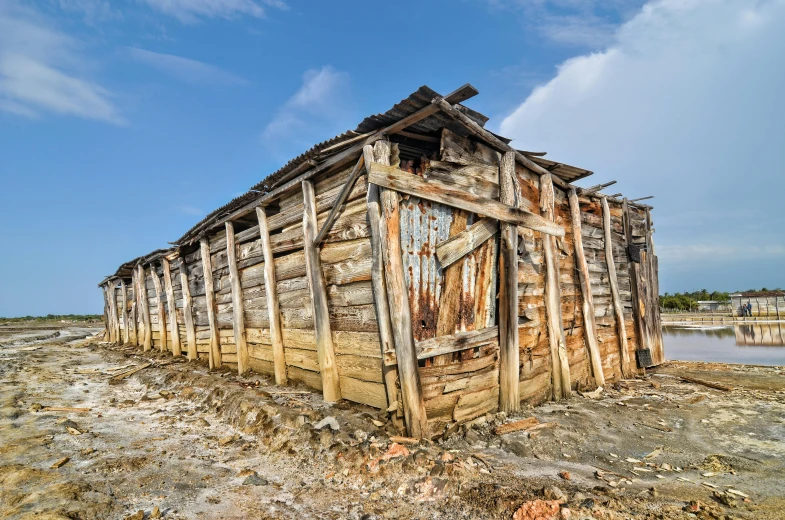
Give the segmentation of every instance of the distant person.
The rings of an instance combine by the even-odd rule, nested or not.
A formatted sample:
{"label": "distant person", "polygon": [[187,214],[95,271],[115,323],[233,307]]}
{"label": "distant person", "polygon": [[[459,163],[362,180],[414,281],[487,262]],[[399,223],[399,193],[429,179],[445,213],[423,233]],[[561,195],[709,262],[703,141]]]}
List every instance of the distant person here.
{"label": "distant person", "polygon": [[747,307],[748,316],[752,317],[752,306],[750,302],[749,304],[748,302]]}

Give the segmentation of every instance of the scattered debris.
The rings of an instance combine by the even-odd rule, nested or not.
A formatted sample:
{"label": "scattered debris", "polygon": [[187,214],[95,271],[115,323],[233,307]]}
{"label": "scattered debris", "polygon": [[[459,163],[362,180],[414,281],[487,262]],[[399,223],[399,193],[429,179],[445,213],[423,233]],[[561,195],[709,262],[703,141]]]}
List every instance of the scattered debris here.
{"label": "scattered debris", "polygon": [[735,389],[729,386],[718,383],[695,378],[690,377],[686,376],[679,376],[680,379],[686,382],[702,385],[707,387],[724,391],[732,391]]}
{"label": "scattered debris", "polygon": [[255,472],[251,473],[253,474],[247,476],[243,481],[242,485],[247,486],[264,486],[268,485],[268,481],[260,476]]}
{"label": "scattered debris", "polygon": [[329,426],[333,431],[337,431],[340,427],[336,419],[332,416],[328,416],[323,419],[314,425],[315,430],[322,430],[325,426]]}
{"label": "scattered debris", "polygon": [[90,412],[91,408],[66,407],[60,407],[48,406],[46,407],[40,408],[40,411],[45,412],[74,412],[79,413],[86,412]]}
{"label": "scattered debris", "polygon": [[126,372],[121,373],[114,376],[109,379],[109,384],[116,384],[126,378],[140,371],[153,365],[153,363],[149,362]]}
{"label": "scattered debris", "polygon": [[596,389],[596,390],[589,392],[580,392],[580,395],[586,398],[595,399],[601,398],[601,394],[602,394],[604,390],[605,389],[601,386]]}
{"label": "scattered debris", "polygon": [[57,469],[61,467],[70,461],[70,457],[63,457],[51,465],[50,469]]}
{"label": "scattered debris", "polygon": [[390,441],[394,443],[405,444],[419,444],[421,441],[421,439],[399,436],[390,436]]}
{"label": "scattered debris", "polygon": [[560,477],[565,480],[571,480],[571,476],[570,472],[566,471],[561,471],[559,474]]}
{"label": "scattered debris", "polygon": [[556,500],[545,501],[539,499],[523,503],[513,514],[513,520],[548,520],[557,518],[560,510],[560,503]]}
{"label": "scattered debris", "polygon": [[501,425],[496,427],[494,431],[495,435],[503,435],[517,431],[524,430],[540,423],[535,417],[530,417],[524,419]]}

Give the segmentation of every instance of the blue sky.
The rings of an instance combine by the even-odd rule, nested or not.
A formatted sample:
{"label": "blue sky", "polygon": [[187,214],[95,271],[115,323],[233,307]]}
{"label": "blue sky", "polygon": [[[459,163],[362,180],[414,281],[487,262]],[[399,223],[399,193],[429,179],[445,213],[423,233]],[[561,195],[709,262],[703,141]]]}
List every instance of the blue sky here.
{"label": "blue sky", "polygon": [[481,93],[467,104],[491,117],[488,127],[514,138],[519,148],[547,150],[552,157],[596,171],[597,182],[617,178],[619,190],[631,196],[653,195],[662,291],[785,286],[785,236],[781,198],[785,188],[779,158],[785,137],[782,100],[785,7],[782,1],[664,1],[518,0],[388,3],[237,0],[52,0],[36,2],[0,0],[0,230],[5,246],[0,261],[0,315],[100,312],[102,301],[95,284],[124,261],[173,241],[206,213],[240,193],[313,144],[353,127],[367,114],[383,111],[424,83],[444,94],[470,81]]}

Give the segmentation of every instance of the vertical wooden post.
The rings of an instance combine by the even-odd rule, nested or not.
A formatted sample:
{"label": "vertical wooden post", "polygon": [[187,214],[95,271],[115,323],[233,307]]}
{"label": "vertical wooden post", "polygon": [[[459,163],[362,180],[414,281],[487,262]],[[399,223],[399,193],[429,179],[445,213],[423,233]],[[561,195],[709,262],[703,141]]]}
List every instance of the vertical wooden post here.
{"label": "vertical wooden post", "polygon": [[246,334],[244,318],[244,309],[243,296],[239,273],[237,266],[237,253],[235,241],[235,236],[233,223],[229,221],[225,223],[227,256],[230,276],[233,316],[233,330],[237,352],[238,368],[238,374],[243,375],[249,368],[249,355],[246,338]]}
{"label": "vertical wooden post", "polygon": [[138,267],[139,273],[138,279],[140,287],[140,292],[142,311],[142,315],[145,329],[143,343],[143,351],[148,351],[151,349],[152,339],[151,322],[150,318],[149,305],[146,283],[146,276],[144,267],[140,264]]}
{"label": "vertical wooden post", "polygon": [[109,307],[108,288],[107,284],[103,284],[101,288],[104,300],[104,313],[103,311],[105,326],[104,342],[110,342],[111,336],[110,331],[111,327],[110,322],[110,312]]}
{"label": "vertical wooden post", "polygon": [[314,186],[310,181],[302,181],[304,210],[303,221],[303,235],[307,277],[311,296],[318,359],[320,368],[323,390],[323,398],[330,403],[341,399],[341,392],[331,333],[331,329],[325,283],[318,248],[313,244],[317,231],[317,219]]}
{"label": "vertical wooden post", "polygon": [[[566,347],[566,341],[562,322],[561,301],[559,278],[559,267],[556,257],[554,237],[543,233],[542,237],[546,271],[546,281],[544,294],[552,365],[553,389],[553,398],[557,400],[571,396],[571,386],[569,366]],[[555,196],[551,174],[545,174],[540,177],[540,193],[541,213],[544,218],[554,221]]]}
{"label": "vertical wooden post", "polygon": [[117,318],[116,305],[116,297],[114,285],[112,281],[106,282],[106,291],[108,307],[108,316],[107,329],[109,333],[109,341],[113,343],[117,342],[117,335],[116,337],[117,330],[115,322]]}
{"label": "vertical wooden post", "polygon": [[[633,313],[638,341],[638,349],[648,349],[650,344],[648,336],[648,330],[645,325],[644,320],[643,311],[645,307],[641,299],[641,275],[640,264],[632,261],[628,253],[628,265],[630,276],[631,294]],[[630,220],[630,214],[627,198],[623,198],[623,224],[625,235],[625,240],[628,247],[632,244],[632,226]]]}
{"label": "vertical wooden post", "polygon": [[129,325],[130,331],[129,344],[138,345],[137,318],[137,310],[136,297],[137,293],[135,271],[132,272],[131,288],[133,292],[133,297],[131,300],[131,307],[129,315]]}
{"label": "vertical wooden post", "polygon": [[186,262],[183,254],[181,252],[180,261],[180,272],[181,284],[183,295],[184,305],[183,312],[186,331],[187,350],[188,354],[188,360],[197,360],[197,355],[196,336],[193,315],[193,303],[189,287]]}
{"label": "vertical wooden post", "polygon": [[115,330],[115,334],[114,341],[120,344],[121,340],[120,316],[119,311],[117,304],[117,280],[112,280],[112,287],[111,291],[112,295],[113,318]]}
{"label": "vertical wooden post", "polygon": [[221,367],[221,356],[218,329],[216,319],[216,313],[215,298],[211,257],[209,242],[205,236],[200,239],[200,248],[205,286],[207,313],[210,331],[210,343],[208,360],[210,369]]}
{"label": "vertical wooden post", "polygon": [[779,321],[780,319],[779,300],[780,296],[775,296],[775,302],[776,316]]}
{"label": "vertical wooden post", "polygon": [[259,227],[260,239],[264,260],[264,273],[265,293],[268,311],[270,327],[270,332],[273,354],[275,380],[277,385],[284,385],[288,381],[283,340],[282,335],[282,328],[274,261],[266,213],[264,207],[257,207],[256,211]]}
{"label": "vertical wooden post", "polygon": [[143,346],[144,342],[144,326],[142,305],[141,290],[139,276],[139,270],[135,267],[133,271],[134,293],[135,306],[134,318],[136,330],[136,340],[135,344],[138,346]]}
{"label": "vertical wooden post", "polygon": [[124,280],[120,279],[121,289],[121,295],[123,303],[122,307],[123,325],[123,343],[126,344],[130,342],[129,315],[128,311],[127,298],[127,288]]}
{"label": "vertical wooden post", "polygon": [[161,344],[159,348],[160,353],[166,350],[168,341],[166,312],[164,302],[164,294],[160,279],[153,265],[151,265],[151,273],[158,303],[157,308],[158,312],[159,332]]}
{"label": "vertical wooden post", "polygon": [[576,260],[582,297],[582,309],[584,329],[584,334],[588,348],[592,373],[597,386],[603,386],[605,382],[600,352],[597,338],[595,314],[591,290],[591,284],[588,266],[582,242],[580,206],[576,190],[571,188],[568,196],[571,216],[573,237]]}
{"label": "vertical wooden post", "polygon": [[[395,349],[386,288],[382,252],[382,244],[386,235],[386,228],[381,225],[381,212],[378,186],[372,184],[368,186],[367,204],[372,253],[372,265],[371,270],[373,294],[377,318],[382,356],[384,360],[384,353]],[[394,367],[388,366],[382,361],[382,369],[386,392],[388,408],[397,402],[397,371]],[[373,146],[367,145],[363,147],[364,161],[367,170],[375,160]]]}
{"label": "vertical wooden post", "polygon": [[[409,435],[416,438],[428,437],[428,424],[419,375],[417,358],[412,325],[411,310],[408,299],[408,291],[405,278],[400,237],[400,217],[399,196],[397,192],[387,189],[380,189],[380,199],[382,214],[382,224],[385,228],[382,250],[389,309],[391,310],[391,323],[395,346],[404,410],[404,415]],[[374,146],[375,155],[380,163],[389,165],[390,145],[389,141],[377,141]]]}
{"label": "vertical wooden post", "polygon": [[172,338],[172,354],[177,357],[182,356],[178,323],[177,319],[176,306],[171,277],[171,269],[169,260],[164,257],[162,263],[165,289],[167,297],[167,304],[169,311],[168,321]]}
{"label": "vertical wooden post", "polygon": [[[517,226],[503,221],[500,225],[501,236],[499,262],[499,319],[500,365],[499,377],[500,391],[500,410],[509,413],[520,410],[519,384],[520,360],[518,326],[518,237]],[[515,169],[515,152],[506,152],[502,157],[499,173],[500,202],[512,206],[518,206],[519,193]]]}
{"label": "vertical wooden post", "polygon": [[610,283],[619,340],[621,367],[622,374],[626,379],[632,376],[629,354],[625,320],[623,309],[619,293],[617,276],[613,252],[611,218],[609,206],[606,197],[602,197],[601,201],[603,212],[604,247]]}

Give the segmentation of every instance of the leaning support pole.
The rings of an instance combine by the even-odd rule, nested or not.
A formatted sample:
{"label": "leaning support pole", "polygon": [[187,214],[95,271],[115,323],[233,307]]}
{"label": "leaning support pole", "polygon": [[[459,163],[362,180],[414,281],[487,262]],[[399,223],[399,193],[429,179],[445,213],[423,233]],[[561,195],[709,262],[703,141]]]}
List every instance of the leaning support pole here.
{"label": "leaning support pole", "polygon": [[[384,271],[384,264],[382,254],[382,243],[386,234],[386,228],[381,225],[381,212],[378,185],[368,185],[367,200],[368,216],[372,253],[371,279],[378,326],[382,357],[384,360],[384,353],[395,350]],[[386,392],[388,408],[397,402],[397,369],[382,362],[382,369]],[[363,147],[364,162],[367,167],[375,161],[373,146],[367,145]]]}
{"label": "leaning support pole", "polygon": [[110,329],[111,329],[110,322],[110,315],[108,293],[108,287],[105,283],[101,288],[104,299],[104,313],[103,311],[105,327],[104,341],[109,342],[111,338]]}
{"label": "leaning support pole", "polygon": [[160,352],[164,352],[167,348],[168,338],[167,324],[164,300],[164,294],[161,282],[154,266],[151,265],[151,274],[153,279],[154,287],[156,293],[157,303],[159,332],[161,344],[159,348]]}
{"label": "leaning support pole", "polygon": [[[382,251],[389,308],[391,312],[391,323],[395,346],[405,419],[408,433],[412,437],[419,438],[428,437],[428,423],[419,376],[418,365],[412,327],[411,310],[408,299],[408,291],[405,278],[400,237],[400,218],[399,197],[396,192],[388,189],[380,189],[380,198],[382,217],[382,225],[385,229]],[[389,141],[377,141],[374,146],[375,155],[380,163],[389,165],[390,145]]]}
{"label": "leaning support pole", "polygon": [[127,301],[127,288],[124,280],[120,279],[121,289],[121,294],[123,305],[122,304],[123,327],[123,343],[128,344],[130,340],[129,317]]}
{"label": "leaning support pole", "polygon": [[[629,259],[628,265],[630,276],[633,315],[636,328],[638,346],[638,350],[649,349],[650,342],[648,336],[648,331],[644,323],[645,305],[642,299],[642,277],[640,264]],[[632,229],[631,218],[627,198],[623,199],[623,222],[626,244],[629,247],[632,243]]]}
{"label": "leaning support pole", "polygon": [[626,378],[632,377],[633,373],[631,369],[627,336],[623,307],[619,293],[618,282],[613,254],[612,235],[611,218],[609,206],[606,197],[602,197],[601,201],[603,212],[604,247],[607,266],[617,327],[617,333],[619,340],[621,367],[622,376]]}
{"label": "leaning support pole", "polygon": [[573,187],[568,194],[571,217],[576,262],[578,269],[580,286],[582,295],[582,309],[585,338],[591,362],[591,371],[597,386],[603,386],[605,383],[600,352],[597,337],[595,315],[587,260],[586,259],[582,241],[580,207],[576,191]]}
{"label": "leaning support pole", "polygon": [[[500,393],[500,410],[507,413],[520,410],[519,385],[520,360],[518,328],[518,234],[516,225],[500,221],[501,236],[499,262],[499,319],[500,365],[499,375]],[[515,154],[507,151],[502,157],[499,173],[500,202],[512,206],[518,206],[519,193],[515,169]]]}
{"label": "leaning support pole", "polygon": [[270,332],[273,354],[275,380],[277,385],[283,385],[287,383],[287,373],[283,340],[281,319],[276,279],[274,260],[265,208],[257,206],[256,211],[264,262],[264,278],[266,302],[268,309]]}
{"label": "leaning support pole", "polygon": [[167,298],[167,305],[169,310],[168,323],[170,327],[172,346],[172,352],[173,356],[178,357],[182,356],[179,331],[174,294],[171,277],[171,269],[169,260],[166,258],[162,258],[162,265],[164,277],[164,281]]}
{"label": "leaning support pole", "polygon": [[243,375],[249,368],[249,354],[246,337],[243,296],[239,273],[237,266],[237,254],[235,240],[234,224],[230,221],[225,222],[226,236],[226,247],[230,278],[232,304],[233,318],[233,331],[237,354],[238,374]]}
{"label": "leaning support pole", "polygon": [[303,235],[307,278],[311,296],[317,351],[322,383],[323,397],[325,401],[334,402],[341,399],[341,391],[332,338],[326,289],[321,263],[319,248],[314,245],[314,241],[316,233],[317,217],[314,187],[311,181],[302,181],[304,210],[303,221]]}
{"label": "leaning support pole", "polygon": [[116,282],[114,279],[111,283],[110,294],[111,292],[111,303],[113,319],[112,318],[114,334],[113,341],[117,343],[121,341],[120,325],[119,314],[117,304],[117,291]]}
{"label": "leaning support pole", "polygon": [[183,296],[184,305],[183,309],[184,321],[186,329],[186,338],[187,344],[188,360],[197,360],[197,352],[195,326],[193,316],[193,302],[191,297],[187,271],[187,267],[184,256],[181,253],[180,260],[180,269],[181,285]]}
{"label": "leaning support pole", "polygon": [[[562,323],[561,300],[558,265],[555,252],[554,237],[543,233],[542,237],[546,271],[546,281],[544,293],[548,334],[552,363],[553,395],[554,401],[571,396],[571,389],[570,372],[566,347],[566,340]],[[540,176],[540,199],[542,216],[547,219],[553,221],[554,215],[555,197],[551,173]]]}
{"label": "leaning support pole", "polygon": [[138,267],[139,272],[138,281],[140,288],[140,294],[143,320],[145,329],[143,343],[143,351],[147,351],[151,350],[152,342],[152,335],[150,313],[146,282],[146,276],[144,267],[140,264]]}
{"label": "leaning support pole", "polygon": [[212,267],[211,256],[209,242],[205,236],[200,239],[200,249],[205,287],[206,303],[210,334],[210,342],[208,360],[210,369],[221,367],[221,353],[220,349],[218,328],[216,320],[216,308]]}

